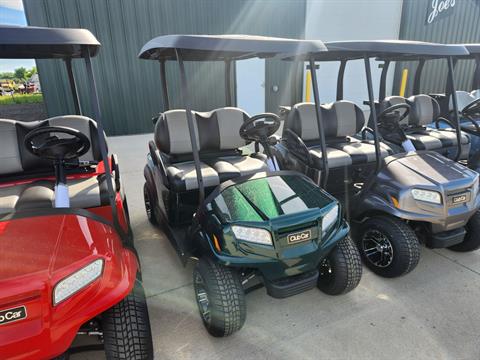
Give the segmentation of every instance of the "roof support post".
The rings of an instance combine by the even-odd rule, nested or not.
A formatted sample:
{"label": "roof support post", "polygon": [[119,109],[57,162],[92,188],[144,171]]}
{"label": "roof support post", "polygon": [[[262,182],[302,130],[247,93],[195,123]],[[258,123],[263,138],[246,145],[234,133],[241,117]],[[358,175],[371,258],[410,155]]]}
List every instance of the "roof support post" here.
{"label": "roof support post", "polygon": [[113,182],[107,147],[104,134],[104,129],[98,98],[97,89],[90,56],[88,49],[85,49],[83,56],[85,60],[89,89],[90,99],[94,116],[97,123],[97,132],[99,147],[105,171],[106,181],[108,192],[109,203],[112,209],[112,220],[117,231],[121,234],[125,235],[125,232],[120,225],[118,217],[118,213],[116,205],[116,192],[113,186]]}
{"label": "roof support post", "polygon": [[341,60],[341,61],[338,73],[337,82],[336,100],[338,101],[343,100],[344,96],[344,77],[347,61],[348,60]]}
{"label": "roof support post", "polygon": [[389,60],[385,60],[382,69],[380,81],[379,96],[379,102],[381,102],[385,99],[386,95],[386,81],[389,68],[391,61]]}
{"label": "roof support post", "polygon": [[163,60],[161,61],[160,62],[160,67],[161,81],[162,87],[163,103],[164,107],[163,111],[166,111],[170,109],[169,99],[167,83],[166,74],[166,64],[164,60]]}
{"label": "roof support post", "polygon": [[326,146],[325,132],[324,131],[323,122],[321,118],[321,113],[318,84],[316,73],[315,62],[314,58],[310,56],[309,63],[311,71],[311,77],[315,106],[316,113],[316,117],[321,143],[322,158],[323,172],[323,176],[321,176],[320,183],[321,187],[326,188],[329,174],[328,161]]}
{"label": "roof support post", "polygon": [[449,88],[451,91],[451,95],[454,112],[453,115],[454,124],[456,132],[457,142],[457,153],[455,157],[455,161],[459,161],[461,154],[461,132],[459,119],[458,106],[457,95],[455,90],[454,79],[454,63],[453,59],[450,55],[447,60],[448,60],[448,81],[450,85]]}
{"label": "roof support post", "polygon": [[72,66],[72,59],[70,58],[66,58],[64,59],[66,66],[71,92],[75,109],[75,114],[80,115],[82,115],[81,105],[80,104],[77,86]]}
{"label": "roof support post", "polygon": [[201,206],[205,198],[205,191],[199,156],[199,150],[198,145],[196,139],[196,132],[194,126],[194,120],[192,114],[190,99],[190,95],[188,89],[186,76],[184,64],[181,54],[181,50],[175,48],[175,51],[180,72],[180,79],[182,92],[186,113],[193,156],[197,178],[198,185],[199,189],[199,206]]}
{"label": "roof support post", "polygon": [[226,106],[228,107],[232,106],[232,98],[231,77],[231,61],[232,60],[229,59],[225,60],[225,96]]}
{"label": "roof support post", "polygon": [[423,70],[425,63],[425,59],[421,59],[420,61],[419,59],[419,63],[415,72],[414,82],[413,89],[413,94],[419,94],[420,92],[420,88],[421,78],[423,71]]}
{"label": "roof support post", "polygon": [[375,99],[373,89],[372,80],[371,67],[370,60],[367,54],[364,54],[364,59],[366,75],[368,91],[369,100],[371,112],[373,131],[374,142],[376,158],[376,173],[380,172],[381,166],[381,153],[378,135],[377,116],[375,104]]}

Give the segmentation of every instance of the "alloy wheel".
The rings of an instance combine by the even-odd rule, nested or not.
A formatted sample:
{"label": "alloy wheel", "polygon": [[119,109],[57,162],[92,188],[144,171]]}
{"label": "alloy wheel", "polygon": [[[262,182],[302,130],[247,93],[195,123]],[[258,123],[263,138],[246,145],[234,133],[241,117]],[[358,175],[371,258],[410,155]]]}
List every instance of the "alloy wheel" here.
{"label": "alloy wheel", "polygon": [[378,267],[383,268],[388,267],[392,263],[393,259],[394,252],[393,247],[390,241],[386,235],[380,231],[375,229],[372,229],[365,232],[362,238],[362,250],[365,256],[369,262]]}

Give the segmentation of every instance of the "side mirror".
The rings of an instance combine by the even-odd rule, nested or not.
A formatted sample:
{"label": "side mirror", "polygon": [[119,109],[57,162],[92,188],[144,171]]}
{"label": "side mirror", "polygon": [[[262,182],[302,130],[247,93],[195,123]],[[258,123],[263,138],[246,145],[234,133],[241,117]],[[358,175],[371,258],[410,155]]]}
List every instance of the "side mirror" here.
{"label": "side mirror", "polygon": [[151,118],[153,119],[151,119],[153,124],[153,125],[157,125],[156,124],[160,117],[160,115],[156,116]]}

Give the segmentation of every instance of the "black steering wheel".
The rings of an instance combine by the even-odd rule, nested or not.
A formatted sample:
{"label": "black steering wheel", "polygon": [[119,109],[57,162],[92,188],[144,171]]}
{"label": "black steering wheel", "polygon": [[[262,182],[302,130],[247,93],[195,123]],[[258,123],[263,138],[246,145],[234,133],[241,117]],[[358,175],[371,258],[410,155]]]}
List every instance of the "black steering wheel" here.
{"label": "black steering wheel", "polygon": [[[398,124],[408,116],[411,108],[408,104],[404,103],[400,103],[389,107],[381,112],[377,117],[378,119],[378,123],[387,123],[391,124],[394,120]],[[402,113],[398,110],[402,110],[403,109]]]}
{"label": "black steering wheel", "polygon": [[[57,126],[53,127],[43,127],[37,128],[31,131],[25,136],[24,143],[28,151],[34,155],[46,160],[58,161],[71,160],[76,159],[87,153],[90,148],[90,141],[86,135],[77,130],[66,127]],[[54,134],[63,135],[67,135],[67,137],[59,137]]]}
{"label": "black steering wheel", "polygon": [[471,117],[480,115],[480,98],[478,99],[476,99],[470,103],[461,110],[461,114],[466,117]]}
{"label": "black steering wheel", "polygon": [[276,114],[270,113],[264,113],[253,116],[241,125],[239,132],[240,136],[247,141],[251,141],[263,143],[264,142],[279,129],[281,123],[279,118]]}

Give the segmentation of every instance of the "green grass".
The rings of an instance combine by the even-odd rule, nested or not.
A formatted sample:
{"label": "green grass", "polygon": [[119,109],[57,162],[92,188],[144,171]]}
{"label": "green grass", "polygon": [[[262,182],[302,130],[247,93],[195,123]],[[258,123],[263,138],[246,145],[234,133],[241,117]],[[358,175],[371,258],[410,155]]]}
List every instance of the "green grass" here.
{"label": "green grass", "polygon": [[0,105],[22,104],[33,103],[42,103],[43,101],[43,96],[40,92],[35,94],[14,94],[13,97],[9,95],[0,96]]}

